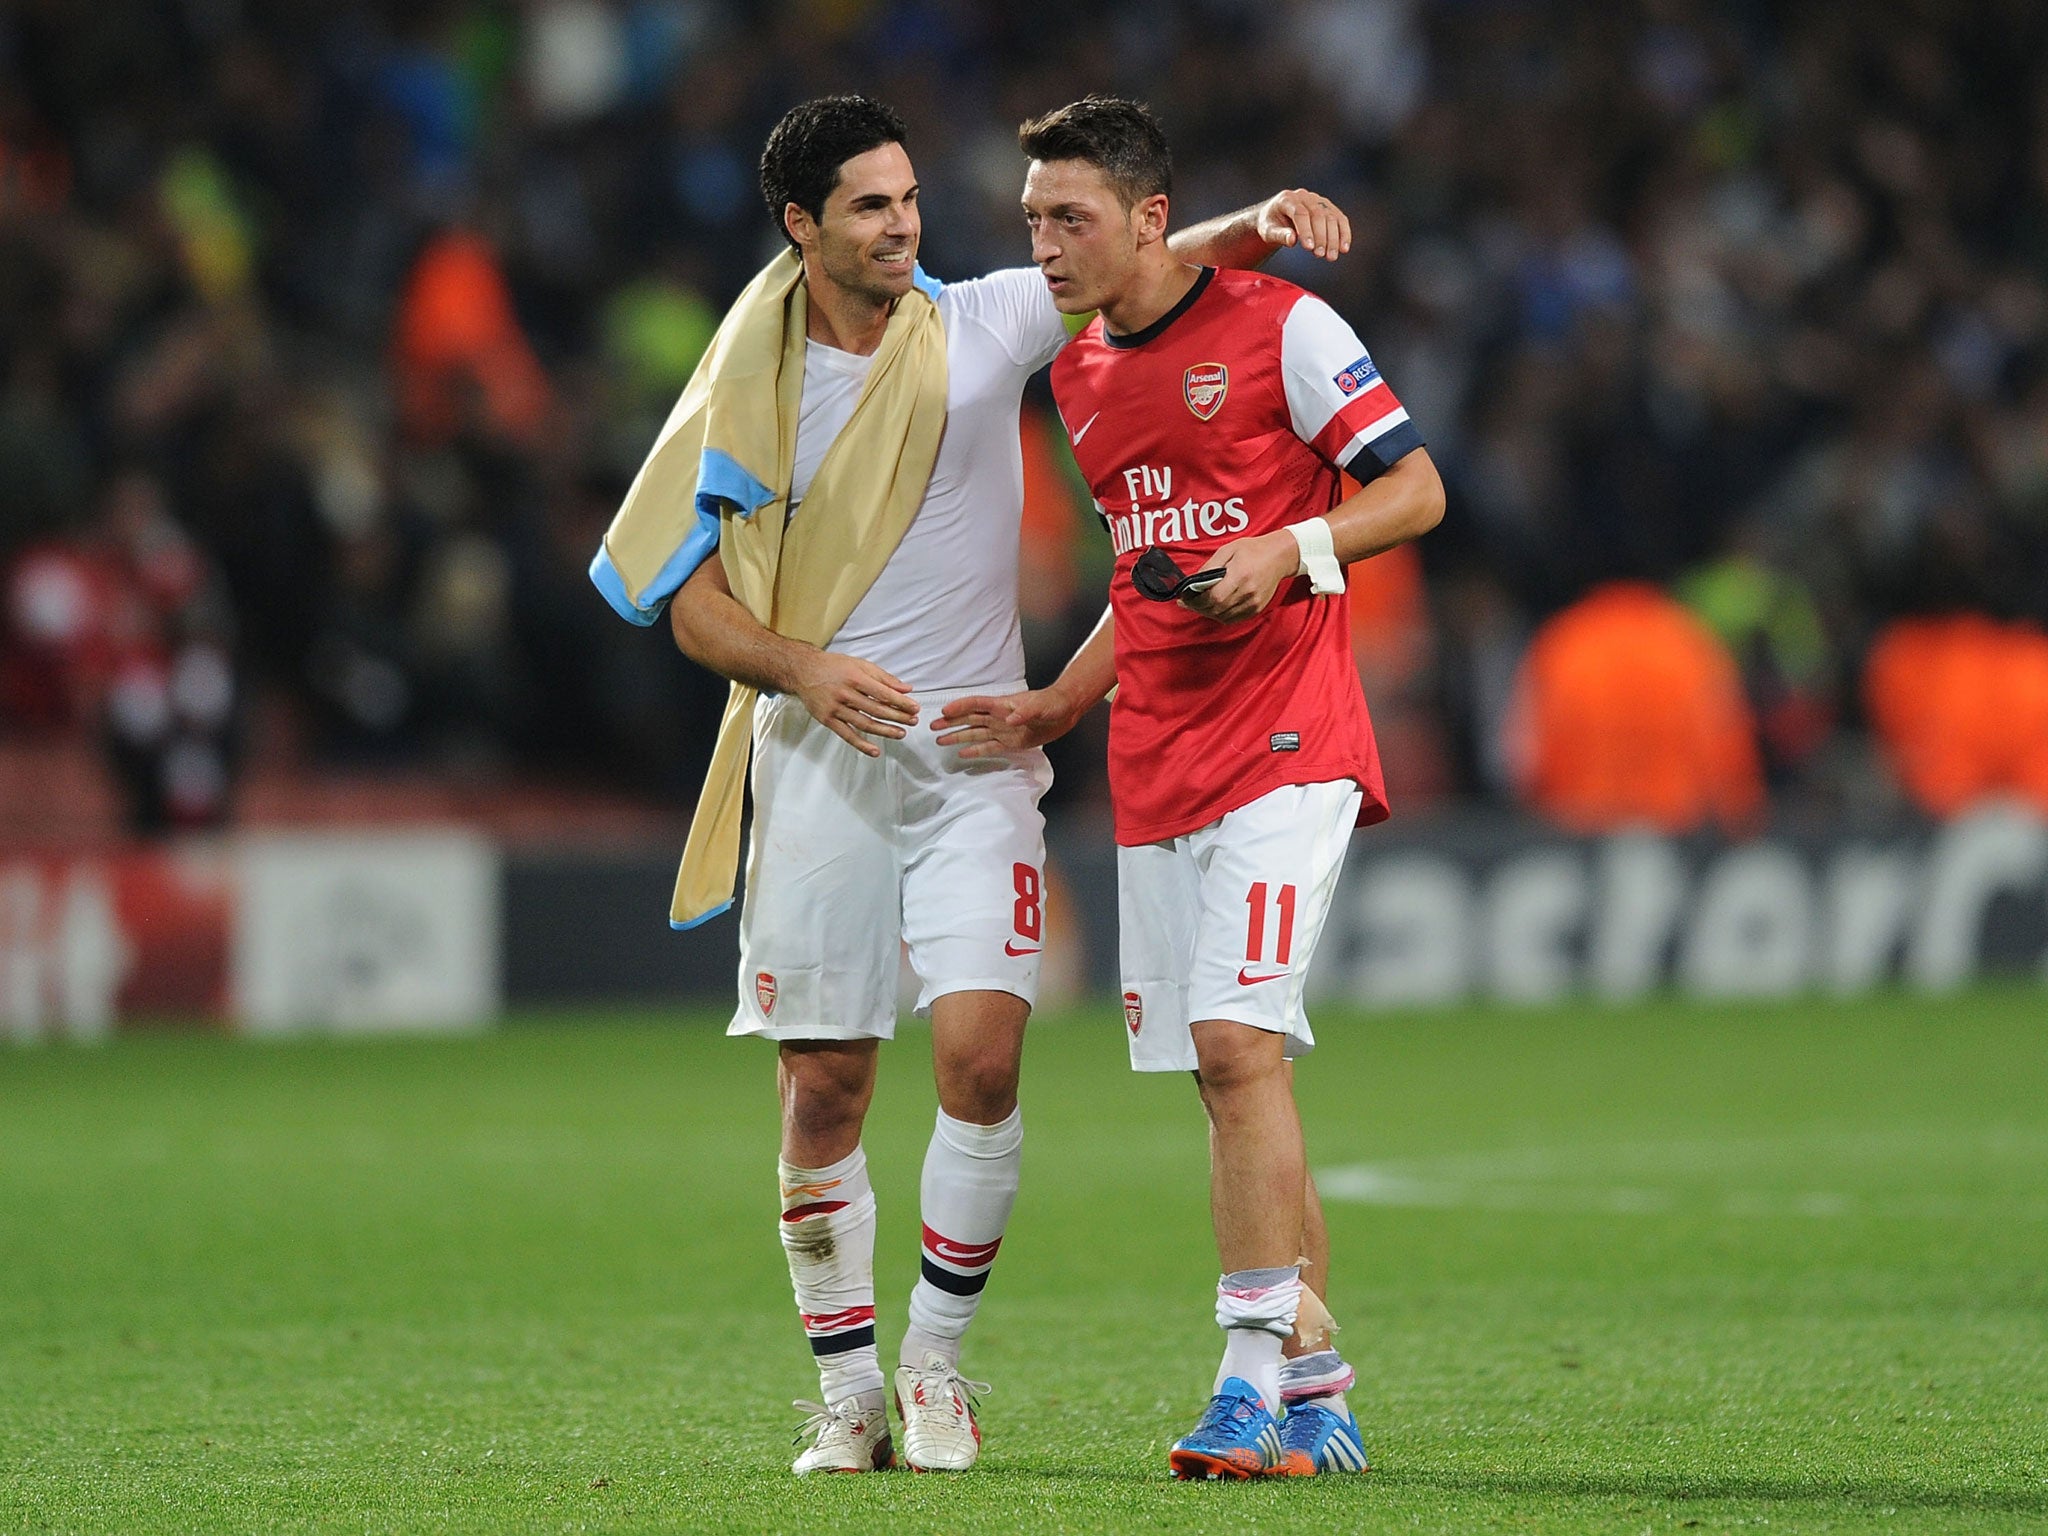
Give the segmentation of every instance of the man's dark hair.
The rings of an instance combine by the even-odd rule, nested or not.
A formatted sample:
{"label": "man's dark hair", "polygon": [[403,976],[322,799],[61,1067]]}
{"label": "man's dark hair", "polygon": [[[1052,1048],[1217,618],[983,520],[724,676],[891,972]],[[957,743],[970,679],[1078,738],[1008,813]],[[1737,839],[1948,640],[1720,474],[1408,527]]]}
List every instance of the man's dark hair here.
{"label": "man's dark hair", "polygon": [[1150,195],[1171,195],[1172,160],[1165,136],[1154,116],[1144,104],[1120,98],[1092,95],[1020,125],[1019,146],[1032,159],[1041,161],[1082,160],[1100,168],[1126,211]]}
{"label": "man's dark hair", "polygon": [[826,201],[839,182],[841,167],[850,159],[890,143],[905,143],[907,135],[903,120],[889,107],[860,95],[836,95],[806,101],[787,112],[771,132],[760,160],[760,187],[777,230],[789,238],[783,215],[787,204],[794,202],[815,219],[821,219]]}

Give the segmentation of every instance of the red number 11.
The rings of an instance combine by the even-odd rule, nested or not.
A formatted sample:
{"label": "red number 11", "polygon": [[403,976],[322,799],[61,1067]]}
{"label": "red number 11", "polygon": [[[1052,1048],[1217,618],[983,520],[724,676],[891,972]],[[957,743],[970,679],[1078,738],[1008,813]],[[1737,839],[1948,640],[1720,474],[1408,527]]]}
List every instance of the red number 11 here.
{"label": "red number 11", "polygon": [[[1268,892],[1267,882],[1260,881],[1251,885],[1247,898],[1249,914],[1246,956],[1248,961],[1257,962],[1263,960],[1265,911]],[[1290,883],[1280,887],[1275,899],[1280,915],[1274,964],[1289,964],[1297,895],[1297,887]]]}

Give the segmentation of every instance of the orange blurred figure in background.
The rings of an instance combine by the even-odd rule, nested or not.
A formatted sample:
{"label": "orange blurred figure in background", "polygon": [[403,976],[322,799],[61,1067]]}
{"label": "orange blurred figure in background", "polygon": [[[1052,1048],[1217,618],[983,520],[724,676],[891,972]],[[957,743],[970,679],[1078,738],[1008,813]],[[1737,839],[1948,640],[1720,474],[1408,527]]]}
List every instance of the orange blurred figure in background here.
{"label": "orange blurred figure in background", "polygon": [[1883,632],[1869,654],[1864,675],[1865,702],[1877,740],[1906,793],[1920,809],[1941,819],[1959,814],[1983,798],[2013,794],[2048,812],[2048,634],[2029,624],[2003,624],[1977,613],[1896,621]]}
{"label": "orange blurred figure in background", "polygon": [[1640,825],[1675,834],[1714,824],[1733,833],[1752,829],[1764,806],[1764,787],[1753,718],[1734,662],[1717,638],[1681,604],[1647,583],[1619,582],[1603,586],[1540,626],[1521,664],[1512,730],[1519,794],[1538,812],[1570,830],[1595,834]]}
{"label": "orange blurred figure in background", "polygon": [[469,232],[452,228],[429,241],[409,275],[398,311],[393,360],[401,416],[408,436],[419,442],[444,443],[470,424],[471,401],[481,415],[481,424],[509,441],[529,445],[538,435],[552,401],[548,379],[518,322],[506,279],[486,241]]}

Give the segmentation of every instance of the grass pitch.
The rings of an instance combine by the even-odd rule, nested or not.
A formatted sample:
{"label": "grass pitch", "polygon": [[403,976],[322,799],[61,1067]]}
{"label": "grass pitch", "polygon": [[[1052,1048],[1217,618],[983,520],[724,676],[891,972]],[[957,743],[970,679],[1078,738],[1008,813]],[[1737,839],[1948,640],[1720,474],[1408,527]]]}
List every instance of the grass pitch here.
{"label": "grass pitch", "polygon": [[[2048,1524],[2048,993],[1846,1004],[1317,1017],[1325,1043],[1299,1075],[1314,1164],[1327,1176],[1334,1290],[1374,1473],[1247,1487],[1168,1483],[1164,1448],[1198,1412],[1216,1357],[1202,1125],[1189,1082],[1129,1074],[1112,1005],[1035,1024],[1026,1063],[1026,1184],[965,1363],[992,1381],[983,1467],[964,1478],[789,1478],[790,1397],[815,1395],[776,1240],[770,1050],[695,1022],[560,1019],[470,1040],[263,1044],[187,1038],[0,1052],[0,1531],[1617,1531],[2038,1531]],[[932,1109],[926,1036],[909,1029],[886,1054],[867,1144],[881,1201],[880,1298],[889,1353],[915,1270],[917,1168]]]}

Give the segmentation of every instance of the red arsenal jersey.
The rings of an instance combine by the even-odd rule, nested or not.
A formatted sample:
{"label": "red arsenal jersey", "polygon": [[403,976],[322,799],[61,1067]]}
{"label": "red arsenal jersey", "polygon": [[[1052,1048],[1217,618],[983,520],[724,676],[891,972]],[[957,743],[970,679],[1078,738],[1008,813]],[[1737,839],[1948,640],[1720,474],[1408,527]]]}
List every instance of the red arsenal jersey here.
{"label": "red arsenal jersey", "polygon": [[1347,595],[1312,596],[1306,575],[1287,580],[1261,615],[1230,625],[1139,595],[1129,578],[1137,556],[1156,544],[1185,572],[1197,571],[1223,545],[1328,511],[1341,501],[1340,467],[1367,481],[1422,441],[1350,327],[1324,302],[1290,283],[1257,273],[1204,269],[1186,298],[1146,330],[1116,337],[1096,318],[1055,361],[1051,378],[1060,413],[1117,554],[1112,590],[1118,689],[1112,705],[1109,762],[1117,841],[1128,846],[1163,840],[1195,830],[1283,785],[1352,778],[1363,789],[1362,825],[1385,818],[1387,807],[1375,741],[1350,647]]}

